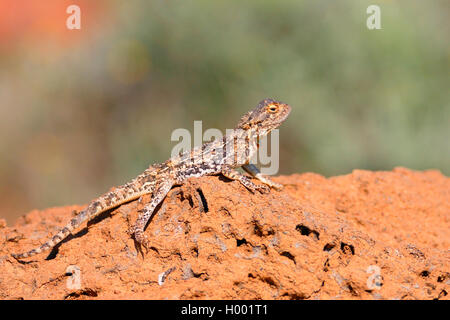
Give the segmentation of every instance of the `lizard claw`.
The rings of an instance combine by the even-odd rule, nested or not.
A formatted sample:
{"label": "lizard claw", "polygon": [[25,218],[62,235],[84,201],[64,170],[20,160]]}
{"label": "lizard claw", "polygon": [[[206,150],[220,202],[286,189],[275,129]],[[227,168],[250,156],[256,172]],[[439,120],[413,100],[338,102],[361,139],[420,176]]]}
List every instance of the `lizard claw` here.
{"label": "lizard claw", "polygon": [[144,253],[148,254],[150,247],[150,241],[149,243],[148,239],[145,239],[141,244],[144,248],[146,252]]}

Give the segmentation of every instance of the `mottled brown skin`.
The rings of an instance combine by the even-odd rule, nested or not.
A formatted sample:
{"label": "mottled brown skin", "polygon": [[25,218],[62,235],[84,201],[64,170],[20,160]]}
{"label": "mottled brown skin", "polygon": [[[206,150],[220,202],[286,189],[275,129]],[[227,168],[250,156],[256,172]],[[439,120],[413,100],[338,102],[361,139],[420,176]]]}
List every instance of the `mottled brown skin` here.
{"label": "mottled brown skin", "polygon": [[[27,258],[52,248],[60,242],[84,222],[89,220],[101,213],[147,194],[151,194],[151,199],[141,212],[133,228],[129,231],[138,243],[148,250],[149,244],[144,229],[154,210],[174,185],[181,184],[191,177],[197,177],[214,174],[222,174],[230,179],[239,181],[252,192],[256,191],[265,192],[270,190],[269,186],[280,190],[282,186],[263,176],[253,164],[248,163],[258,148],[258,139],[266,135],[272,130],[278,127],[288,116],[291,110],[289,105],[270,99],[265,99],[259,103],[257,107],[243,116],[237,126],[230,134],[171,158],[164,163],[153,165],[127,184],[120,186],[92,201],[87,207],[76,216],[56,235],[39,247],[24,253],[11,255],[16,259]],[[265,184],[259,185],[254,184],[251,179],[234,169],[240,167]]]}

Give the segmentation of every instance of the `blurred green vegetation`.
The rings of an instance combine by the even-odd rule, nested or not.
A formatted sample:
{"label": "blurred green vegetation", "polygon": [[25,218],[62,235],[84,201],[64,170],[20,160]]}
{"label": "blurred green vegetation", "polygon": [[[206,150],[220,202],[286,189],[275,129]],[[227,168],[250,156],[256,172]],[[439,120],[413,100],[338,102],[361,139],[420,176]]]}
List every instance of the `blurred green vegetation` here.
{"label": "blurred green vegetation", "polygon": [[[447,175],[450,171],[449,38],[449,1],[316,1],[108,1],[108,15],[99,16],[98,29],[77,45],[61,48],[51,42],[24,42],[0,53],[0,188],[1,196],[0,217],[14,218],[30,209],[87,202],[112,186],[126,182],[152,163],[166,160],[176,142],[170,142],[171,132],[177,128],[193,129],[193,120],[203,120],[203,128],[233,128],[239,117],[263,98],[271,97],[291,104],[293,108],[290,118],[280,129],[280,174],[311,171],[328,176],[349,173],[354,169],[389,170],[398,165],[420,170],[435,167]],[[366,9],[371,3],[381,6],[381,30],[368,30]]]}

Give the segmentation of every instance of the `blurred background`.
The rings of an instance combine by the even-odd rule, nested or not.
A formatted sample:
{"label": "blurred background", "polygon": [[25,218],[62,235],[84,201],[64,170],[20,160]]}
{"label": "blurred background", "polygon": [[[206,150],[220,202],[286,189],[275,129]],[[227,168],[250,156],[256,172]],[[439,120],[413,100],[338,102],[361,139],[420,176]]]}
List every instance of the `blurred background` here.
{"label": "blurred background", "polygon": [[[203,120],[203,128],[233,128],[240,116],[264,98],[271,97],[292,104],[293,111],[280,130],[280,174],[314,172],[327,176],[351,173],[352,169],[390,170],[397,165],[419,170],[435,168],[448,175],[450,170],[449,35],[450,2],[446,0],[354,1],[224,1],[66,0],[28,1],[0,0],[0,216],[10,223],[29,210],[62,205],[83,204],[114,186],[124,183],[143,171],[149,164],[166,160],[176,143],[169,140],[175,128],[193,129],[193,120]],[[68,30],[66,9],[71,3],[81,7],[81,30]],[[377,4],[381,9],[381,30],[367,30],[367,6]]]}

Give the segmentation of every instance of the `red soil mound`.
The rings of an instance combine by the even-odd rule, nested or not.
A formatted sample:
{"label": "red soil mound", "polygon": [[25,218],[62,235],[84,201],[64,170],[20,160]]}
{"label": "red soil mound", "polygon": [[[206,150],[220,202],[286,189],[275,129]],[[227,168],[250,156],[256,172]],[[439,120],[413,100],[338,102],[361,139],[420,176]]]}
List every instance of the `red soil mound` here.
{"label": "red soil mound", "polygon": [[21,264],[8,254],[22,252],[40,244],[64,225],[81,206],[64,207],[30,212],[13,227],[0,220],[0,299],[80,299],[93,298],[116,299],[415,299],[449,299],[449,246],[450,180],[437,171],[415,172],[400,167],[391,172],[373,172],[356,170],[351,174],[327,179],[314,173],[279,177],[274,180],[285,185],[284,191],[272,191],[267,194],[252,194],[239,184],[217,177],[194,179],[187,185],[172,189],[146,229],[153,248],[143,258],[126,232],[149,197],[129,203],[103,215],[65,241],[52,252],[33,257]]}

